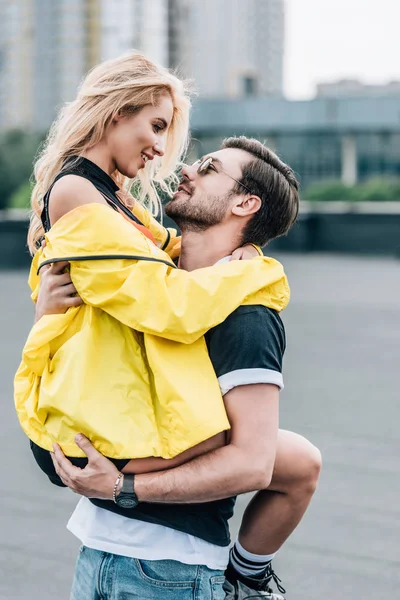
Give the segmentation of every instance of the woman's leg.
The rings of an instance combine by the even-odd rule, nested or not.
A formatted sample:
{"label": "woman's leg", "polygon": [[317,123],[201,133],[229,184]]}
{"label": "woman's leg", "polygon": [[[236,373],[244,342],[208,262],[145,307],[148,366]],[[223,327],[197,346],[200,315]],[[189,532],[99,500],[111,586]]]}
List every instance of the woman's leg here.
{"label": "woman's leg", "polygon": [[239,535],[239,542],[248,552],[261,555],[267,555],[274,554],[283,544],[300,522],[306,510],[317,487],[321,466],[321,455],[319,450],[305,438],[295,433],[279,429],[277,451],[272,480],[268,489],[258,492],[252,499],[247,507],[243,517]]}
{"label": "woman's leg", "polygon": [[226,432],[224,431],[185,451],[171,459],[165,459],[158,457],[154,457],[131,459],[128,463],[122,470],[125,473],[132,473],[136,474],[153,472],[173,468],[181,465],[199,456],[207,453],[223,446],[226,444]]}

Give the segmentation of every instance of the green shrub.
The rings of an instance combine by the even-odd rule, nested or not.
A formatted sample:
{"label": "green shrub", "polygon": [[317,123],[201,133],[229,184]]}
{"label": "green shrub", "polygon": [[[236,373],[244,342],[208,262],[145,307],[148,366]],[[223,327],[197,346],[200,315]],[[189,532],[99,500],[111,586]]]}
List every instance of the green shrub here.
{"label": "green shrub", "polygon": [[363,184],[357,187],[358,188],[359,199],[363,201],[400,201],[400,179],[394,179],[374,178],[367,181]]}
{"label": "green shrub", "polygon": [[21,185],[26,183],[30,179],[33,169],[33,164],[39,145],[43,138],[39,135],[16,130],[10,131],[0,136],[0,209],[10,205],[11,197]]}
{"label": "green shrub", "polygon": [[311,184],[305,191],[303,195],[303,199],[310,201],[352,201],[356,199],[354,187],[348,186],[337,180],[333,180],[329,181],[324,181]]}
{"label": "green shrub", "polygon": [[307,188],[303,194],[303,199],[310,201],[379,201],[400,201],[400,179],[377,177],[352,186],[348,186],[337,180],[319,182],[311,185]]}
{"label": "green shrub", "polygon": [[9,208],[25,209],[30,207],[30,199],[31,195],[32,187],[29,181],[27,181],[20,186],[11,196],[8,204]]}

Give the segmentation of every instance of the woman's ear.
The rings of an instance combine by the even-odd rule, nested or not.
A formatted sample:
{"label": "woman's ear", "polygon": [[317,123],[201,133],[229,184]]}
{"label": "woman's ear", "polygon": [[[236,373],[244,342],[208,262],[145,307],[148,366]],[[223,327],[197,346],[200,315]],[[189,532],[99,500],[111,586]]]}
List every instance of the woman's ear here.
{"label": "woman's ear", "polygon": [[262,202],[260,198],[254,194],[250,196],[239,196],[236,202],[232,207],[232,213],[239,217],[248,216],[253,214],[259,211],[261,207]]}
{"label": "woman's ear", "polygon": [[120,109],[114,116],[112,120],[112,123],[116,123],[120,121],[123,117],[122,111]]}

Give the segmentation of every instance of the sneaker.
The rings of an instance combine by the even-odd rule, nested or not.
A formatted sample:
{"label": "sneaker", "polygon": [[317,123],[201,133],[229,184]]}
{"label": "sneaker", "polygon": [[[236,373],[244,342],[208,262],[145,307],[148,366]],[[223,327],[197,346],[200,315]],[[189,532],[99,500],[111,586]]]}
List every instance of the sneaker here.
{"label": "sneaker", "polygon": [[[271,564],[269,564],[262,579],[258,579],[249,577],[243,577],[239,580],[231,576],[231,572],[229,568],[227,574],[223,587],[226,594],[225,600],[250,600],[260,598],[264,598],[264,600],[286,600],[282,594],[287,592],[281,585],[281,581],[277,575],[273,571]],[[269,584],[273,579],[277,588],[280,593],[275,593]]]}

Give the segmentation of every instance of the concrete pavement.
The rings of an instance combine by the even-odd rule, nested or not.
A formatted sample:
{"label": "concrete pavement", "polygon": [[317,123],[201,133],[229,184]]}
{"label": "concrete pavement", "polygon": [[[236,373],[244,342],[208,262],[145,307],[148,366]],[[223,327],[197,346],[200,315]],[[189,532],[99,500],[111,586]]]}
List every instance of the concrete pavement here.
{"label": "concrete pavement", "polygon": [[[308,514],[276,560],[276,569],[288,591],[288,599],[299,600],[371,600],[400,597],[400,449],[399,432],[400,292],[400,263],[389,259],[359,259],[329,256],[289,256],[282,256],[292,288],[292,303],[284,315],[287,332],[288,349],[285,364],[285,388],[281,398],[281,426],[306,435],[322,450],[324,464],[320,486]],[[78,543],[64,527],[76,501],[76,495],[48,485],[31,458],[27,441],[17,422],[12,400],[12,380],[33,316],[24,272],[0,272],[0,447],[2,460],[0,467],[1,493],[0,533],[0,600],[67,600]],[[246,498],[241,498],[231,532],[236,532]]]}

